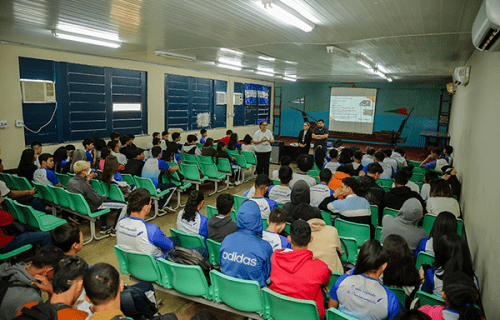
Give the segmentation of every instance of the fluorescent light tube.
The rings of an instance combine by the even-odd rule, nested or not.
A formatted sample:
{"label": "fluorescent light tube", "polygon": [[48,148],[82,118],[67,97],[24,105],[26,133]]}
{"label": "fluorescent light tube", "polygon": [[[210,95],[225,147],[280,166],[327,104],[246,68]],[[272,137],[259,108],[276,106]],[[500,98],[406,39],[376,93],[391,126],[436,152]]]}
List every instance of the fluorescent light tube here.
{"label": "fluorescent light tube", "polygon": [[256,74],[267,76],[274,77],[274,73],[265,72],[261,71],[255,71]]}
{"label": "fluorescent light tube", "polygon": [[306,32],[309,32],[313,30],[315,26],[315,24],[304,18],[303,18],[301,14],[289,7],[281,3],[277,2],[273,2],[272,5],[269,5],[265,8],[266,12],[283,23],[289,25],[296,27]]}
{"label": "fluorescent light tube", "polygon": [[393,79],[388,77],[387,80],[388,82],[392,82],[393,80]]}
{"label": "fluorescent light tube", "polygon": [[374,69],[373,73],[374,71],[374,75],[375,74],[385,79],[386,77],[386,75],[384,73],[377,69]]}
{"label": "fluorescent light tube", "polygon": [[105,32],[101,31],[84,27],[63,23],[58,23],[56,29],[57,30],[65,31],[66,32],[84,35],[96,38],[119,42],[121,41],[116,33]]}
{"label": "fluorescent light tube", "polygon": [[61,39],[73,41],[90,44],[107,47],[114,48],[119,48],[121,47],[121,43],[117,43],[106,41],[93,39],[79,36],[71,35],[59,32],[60,31],[53,30],[52,32],[53,36],[54,36]]}
{"label": "fluorescent light tube", "polygon": [[386,74],[391,72],[382,65],[378,64],[377,67],[381,72],[385,73]]}
{"label": "fluorescent light tube", "polygon": [[287,76],[283,77],[283,79],[287,81],[295,82],[298,80],[295,78],[291,78]]}
{"label": "fluorescent light tube", "polygon": [[273,63],[276,59],[274,57],[264,56],[259,56],[259,60],[260,59],[268,61],[273,61]]}
{"label": "fluorescent light tube", "polygon": [[196,57],[194,56],[190,56],[174,53],[167,52],[160,50],[155,50],[155,55],[164,57],[169,58],[187,61],[192,61],[192,62],[196,61]]}
{"label": "fluorescent light tube", "polygon": [[258,65],[257,70],[270,73],[274,73],[274,69],[260,66],[259,67]]}
{"label": "fluorescent light tube", "polygon": [[373,68],[370,64],[365,61],[361,59],[357,59],[357,61],[358,63],[366,68],[372,69]]}
{"label": "fluorescent light tube", "polygon": [[291,64],[297,65],[298,63],[293,61],[289,61],[285,60],[286,63]]}
{"label": "fluorescent light tube", "polygon": [[230,58],[220,57],[219,56],[218,60],[220,63],[232,65],[240,67],[242,67],[241,60],[229,59]]}
{"label": "fluorescent light tube", "polygon": [[[316,24],[320,24],[322,22],[317,18],[311,13],[311,6],[305,3],[306,2],[301,0],[299,4],[298,1],[290,0],[281,0],[279,1],[283,3],[296,11],[306,19]],[[301,5],[304,4],[306,5]]]}
{"label": "fluorescent light tube", "polygon": [[217,61],[216,66],[223,68],[239,71],[243,70],[241,69],[243,68],[231,65],[220,63],[218,63]]}
{"label": "fluorescent light tube", "polygon": [[220,50],[225,52],[232,53],[238,55],[243,55],[243,52],[238,51],[226,48],[220,48]]}

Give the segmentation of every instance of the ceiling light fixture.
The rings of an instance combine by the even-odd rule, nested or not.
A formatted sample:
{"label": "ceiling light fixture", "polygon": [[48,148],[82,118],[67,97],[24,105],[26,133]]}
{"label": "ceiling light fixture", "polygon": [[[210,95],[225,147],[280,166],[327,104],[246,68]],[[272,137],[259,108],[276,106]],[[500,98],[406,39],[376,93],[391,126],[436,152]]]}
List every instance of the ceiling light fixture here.
{"label": "ceiling light fixture", "polygon": [[289,61],[285,60],[286,63],[296,65],[299,63],[293,61]]}
{"label": "ceiling light fixture", "polygon": [[313,30],[315,26],[315,24],[306,19],[298,12],[284,4],[279,1],[275,2],[267,0],[262,0],[262,4],[263,4],[266,12],[275,18],[279,20],[285,24],[293,26],[298,28],[306,32],[309,32]]}
{"label": "ceiling light fixture", "polygon": [[378,75],[378,76],[383,78],[386,79],[386,75],[381,71],[375,68],[373,71],[374,74]]}
{"label": "ceiling light fixture", "polygon": [[358,63],[366,68],[371,69],[374,67],[367,62],[361,59],[357,59],[357,61]]}
{"label": "ceiling light fixture", "polygon": [[221,51],[231,53],[238,55],[243,55],[243,52],[238,51],[226,48],[220,48]]}
{"label": "ceiling light fixture", "polygon": [[386,74],[391,72],[382,65],[378,64],[377,63],[377,68],[381,71]]}
{"label": "ceiling light fixture", "polygon": [[348,51],[337,47],[332,45],[328,46],[326,46],[327,53],[334,53],[334,51],[343,55],[350,57],[351,53],[351,52]]}
{"label": "ceiling light fixture", "polygon": [[243,68],[232,65],[225,64],[217,62],[216,65],[217,66],[223,68],[239,71],[243,70],[241,69]]}
{"label": "ceiling light fixture", "polygon": [[62,32],[56,30],[52,30],[52,33],[54,37],[66,40],[74,41],[84,43],[90,44],[107,47],[114,48],[119,48],[121,47],[121,43],[100,40],[89,38],[63,33],[60,33]]}
{"label": "ceiling light fixture", "polygon": [[259,71],[258,70],[254,72],[257,74],[267,76],[274,77],[274,75],[276,74],[267,72]]}
{"label": "ceiling light fixture", "polygon": [[155,50],[155,55],[164,57],[169,58],[193,62],[196,61],[196,57],[194,56],[190,56],[174,53],[164,51],[160,50]]}
{"label": "ceiling light fixture", "polygon": [[258,65],[257,70],[265,72],[272,73],[274,74],[274,69],[260,66],[259,67]]}
{"label": "ceiling light fixture", "polygon": [[241,60],[232,59],[223,57],[219,57],[218,60],[220,63],[232,65],[240,67],[242,67]]}
{"label": "ceiling light fixture", "polygon": [[276,59],[274,57],[266,56],[259,56],[259,60],[260,59],[268,61],[273,61],[273,63]]}
{"label": "ceiling light fixture", "polygon": [[56,29],[57,30],[88,36],[96,38],[104,39],[117,42],[121,42],[117,33],[104,32],[97,30],[70,24],[62,23],[58,23]]}
{"label": "ceiling light fixture", "polygon": [[392,78],[388,77],[387,76],[387,80],[388,82],[392,82],[394,80]]}
{"label": "ceiling light fixture", "polygon": [[287,76],[283,77],[283,79],[287,81],[295,82],[298,80],[295,78],[291,78]]}

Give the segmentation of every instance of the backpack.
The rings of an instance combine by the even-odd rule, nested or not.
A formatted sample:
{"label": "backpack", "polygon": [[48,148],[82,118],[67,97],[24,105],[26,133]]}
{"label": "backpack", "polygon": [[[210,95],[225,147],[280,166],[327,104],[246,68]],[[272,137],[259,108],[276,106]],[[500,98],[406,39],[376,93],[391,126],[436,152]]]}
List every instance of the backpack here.
{"label": "backpack", "polygon": [[36,304],[30,308],[25,308],[27,307],[22,308],[21,313],[15,320],[57,320],[58,318],[57,311],[62,309],[71,308],[64,304],[60,303],[52,305],[49,300],[45,302]]}
{"label": "backpack", "polygon": [[8,290],[8,288],[13,287],[20,287],[31,288],[37,290],[41,296],[40,288],[39,290],[36,286],[29,285],[20,281],[14,280],[16,281],[9,281],[9,280],[11,276],[6,276],[0,279],[0,305],[1,305],[6,294]]}
{"label": "backpack", "polygon": [[146,281],[142,281],[132,286],[128,286],[121,292],[120,299],[120,308],[125,316],[135,319],[133,320],[151,319],[158,311],[156,304],[147,297],[146,292],[150,291],[154,292],[154,288],[152,284]]}
{"label": "backpack", "polygon": [[200,266],[205,275],[206,278],[209,285],[211,284],[209,274],[210,270],[215,269],[198,251],[178,246],[176,246],[172,257],[168,257],[167,260],[177,263],[187,265],[196,265]]}

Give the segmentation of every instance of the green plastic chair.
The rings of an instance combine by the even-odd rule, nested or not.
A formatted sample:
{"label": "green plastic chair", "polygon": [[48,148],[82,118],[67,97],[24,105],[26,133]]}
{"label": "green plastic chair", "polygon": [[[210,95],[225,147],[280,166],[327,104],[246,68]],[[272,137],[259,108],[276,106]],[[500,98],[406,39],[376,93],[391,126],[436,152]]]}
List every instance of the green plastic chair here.
{"label": "green plastic chair", "polygon": [[344,250],[344,254],[340,257],[341,261],[348,261],[354,264],[356,264],[359,251],[358,250],[356,240],[357,239],[344,237],[338,237],[342,240],[341,243],[342,249]]}
{"label": "green plastic chair", "polygon": [[387,193],[388,192],[390,192],[390,187],[385,187],[383,185],[382,189]]}
{"label": "green plastic chair", "polygon": [[152,220],[158,216],[162,216],[166,214],[167,214],[167,212],[159,213],[159,207],[158,202],[161,198],[174,191],[173,189],[168,189],[163,191],[159,193],[158,192],[154,184],[151,179],[143,178],[139,177],[135,177],[136,187],[139,188],[144,188],[146,189],[150,192],[151,196],[152,201],[153,199],[155,211],[153,217],[149,218],[144,221],[147,221]]}
{"label": "green plastic chair", "polygon": [[229,150],[227,147],[225,151],[231,156],[229,157],[235,157],[236,155],[240,155],[239,151],[237,150]]}
{"label": "green plastic chair", "polygon": [[[217,215],[218,213],[218,211],[216,207],[207,205],[206,207],[207,213],[207,218],[211,219],[210,218],[214,215]],[[230,214],[231,219],[235,222],[237,222],[236,217],[236,213],[233,209]]]}
{"label": "green plastic chair", "polygon": [[420,251],[417,257],[416,263],[416,267],[417,271],[421,266],[425,264],[432,266],[435,260],[435,257],[432,255],[424,251]]}
{"label": "green plastic chair", "polygon": [[95,179],[91,179],[91,182],[90,180],[93,189],[98,192],[99,195],[102,196],[106,194],[105,190],[104,190],[100,181]]}
{"label": "green plastic chair", "polygon": [[34,228],[38,229],[42,231],[50,231],[68,222],[64,219],[58,218],[58,217],[46,214],[35,209],[30,206],[20,204],[16,201],[13,203],[20,208],[24,214],[27,224]]}
{"label": "green plastic chair", "polygon": [[[399,212],[399,210],[390,208],[384,208],[383,212],[383,216],[382,218],[386,215],[390,215],[394,217],[398,217],[397,216]],[[382,222],[381,223],[382,225]]]}
{"label": "green plastic chair", "polygon": [[418,174],[425,175],[427,172],[428,171],[424,168],[419,168],[420,162],[419,164],[415,166],[413,170],[412,169],[413,174]]}
{"label": "green plastic chair", "polygon": [[201,164],[205,163],[208,164],[214,164],[213,158],[210,156],[206,156],[198,155],[198,162]]}
{"label": "green plastic chair", "polygon": [[107,184],[101,181],[101,187],[104,192],[104,193],[109,199],[119,201],[125,201],[125,198],[119,186],[115,184],[111,184],[108,188]]}
{"label": "green plastic chair", "polygon": [[202,179],[201,177],[197,167],[194,165],[185,164],[184,162],[179,165],[185,177],[185,181],[196,185],[196,190],[199,190],[199,186],[209,178],[205,176]]}
{"label": "green plastic chair", "polygon": [[158,260],[158,265],[162,274],[168,274],[169,284],[174,289],[184,294],[194,296],[201,296],[207,299],[211,300],[211,289],[208,285],[206,278],[200,266],[196,265],[185,265],[172,262],[162,258]]}
{"label": "green plastic chair", "polygon": [[12,175],[10,174],[3,173],[3,176],[6,184],[9,189],[12,189],[17,190],[18,187],[16,182]]}
{"label": "green plastic chair", "polygon": [[[64,208],[72,208],[72,201],[71,203],[69,192],[64,189],[65,188],[49,186],[48,188],[53,192],[54,196],[55,203]],[[73,210],[77,210],[74,207]]]}
{"label": "green plastic chair", "polygon": [[376,183],[380,186],[383,187],[387,187],[391,188],[394,182],[392,179],[378,179]]}
{"label": "green plastic chair", "polygon": [[253,165],[257,165],[257,162],[256,157],[254,153],[245,151],[241,151],[241,155],[243,155],[244,156],[247,163],[248,164]]}
{"label": "green plastic chair", "polygon": [[4,177],[8,174],[6,173],[0,172],[0,181],[7,183],[6,182],[6,177]]}
{"label": "green plastic chair", "polygon": [[220,265],[220,262],[219,258],[221,243],[215,241],[211,239],[207,239],[207,246],[209,253],[209,263],[213,265]]}
{"label": "green plastic chair", "polygon": [[27,251],[31,249],[32,247],[32,245],[31,244],[27,244],[23,246],[10,251],[5,253],[0,253],[0,260],[7,260],[19,254]]}
{"label": "green plastic chair", "polygon": [[223,158],[219,158],[216,165],[219,173],[225,175],[226,177],[226,184],[227,188],[225,189],[229,188],[230,184],[230,178],[232,175],[232,171],[234,170],[236,174],[239,169],[234,168],[233,170],[228,159]]}
{"label": "green plastic chair", "polygon": [[210,196],[218,192],[221,192],[228,189],[228,185],[227,184],[225,189],[218,190],[218,183],[223,181],[226,176],[227,175],[219,173],[216,165],[215,164],[201,163],[201,166],[203,169],[204,174],[207,179],[207,180],[212,181],[215,183],[215,187],[214,192],[209,194],[209,196]]}
{"label": "green plastic chair", "polygon": [[406,294],[404,289],[396,287],[387,287],[394,293],[395,293],[398,298],[399,301],[403,307],[404,308],[406,308]]}
{"label": "green plastic chair", "polygon": [[329,291],[333,287],[338,279],[342,274],[338,272],[332,272],[332,276],[331,277],[328,285],[327,286]]}
{"label": "green plastic chair", "polygon": [[181,152],[180,154],[179,152],[179,155],[181,159],[181,161],[185,161],[186,159],[186,154]]}
{"label": "green plastic chair", "polygon": [[355,238],[358,248],[362,246],[365,241],[370,239],[370,226],[365,224],[361,224],[343,220],[339,218],[335,220],[335,226],[338,232],[339,236],[344,237],[348,237]]}
{"label": "green plastic chair", "polygon": [[[253,167],[253,165],[247,163],[246,160],[245,156],[241,155],[234,155],[234,156],[236,159],[236,164],[240,166],[242,170],[242,181],[246,182],[250,180],[250,177],[247,181],[245,178],[245,170],[249,169]],[[253,174],[252,175],[253,177]]]}
{"label": "green plastic chair", "polygon": [[[186,205],[181,205],[181,193],[185,191],[187,189],[191,187],[191,183],[182,181],[184,182],[181,183],[179,176],[177,172],[171,172],[171,177],[172,175],[173,179],[169,179],[167,174],[165,171],[161,176],[162,182],[167,183],[172,183],[176,185],[177,187],[176,191],[177,193],[177,205],[174,209],[185,206]],[[169,167],[172,166],[177,166],[178,164],[176,163],[168,162]]]}
{"label": "green plastic chair", "polygon": [[[434,223],[437,217],[437,216],[429,214],[424,215],[423,224],[423,230],[427,232],[427,234],[431,235],[431,231]],[[459,219],[457,219],[457,234],[463,236],[463,220]]]}
{"label": "green plastic chair", "polygon": [[60,183],[65,187],[67,187],[67,185],[69,181],[70,177],[66,174],[56,173],[56,175]]}
{"label": "green plastic chair", "polygon": [[305,320],[303,319],[319,320],[319,313],[315,301],[311,300],[305,300],[293,298],[277,293],[266,287],[261,290],[266,311],[267,316],[263,316],[267,319],[280,320]]}
{"label": "green plastic chair", "polygon": [[272,179],[273,183],[273,185],[281,185],[281,181],[278,179]]}
{"label": "green plastic chair", "polygon": [[14,204],[14,200],[11,199],[6,197],[5,199],[4,197],[3,208],[4,210],[11,214],[14,219],[22,223],[27,223],[24,212],[16,205],[17,201]]}
{"label": "green plastic chair", "polygon": [[200,149],[198,150],[202,150],[202,149],[204,145],[205,144],[200,143],[196,143],[196,146]]}
{"label": "green plastic chair", "polygon": [[332,307],[333,308],[329,308],[326,312],[326,320],[357,320],[357,318],[353,317],[342,312],[337,309]]}
{"label": "green plastic chair", "polygon": [[288,233],[289,235],[290,233],[291,223],[287,222],[285,226],[284,231]]}
{"label": "green plastic chair", "polygon": [[370,205],[371,215],[371,224],[376,227],[380,225],[379,221],[378,206],[376,205]]}
{"label": "green plastic chair", "polygon": [[163,286],[164,284],[163,278],[158,265],[155,260],[152,254],[140,253],[135,253],[125,250],[119,246],[115,244],[114,249],[118,259],[120,267],[121,274],[129,274],[134,277],[141,280],[150,282],[154,282],[159,284]]}
{"label": "green plastic chair", "polygon": [[330,212],[324,211],[322,209],[321,214],[322,215],[324,222],[325,220],[326,225],[332,226],[333,224],[331,214]]}
{"label": "green plastic chair", "polygon": [[234,209],[236,212],[237,213],[243,202],[249,198],[241,196],[240,195],[234,194]]}
{"label": "green plastic chair", "polygon": [[204,238],[200,235],[196,235],[190,234],[177,230],[173,228],[170,228],[171,237],[172,236],[179,238],[182,247],[187,248],[197,247],[201,247],[206,248],[205,241],[204,243]]}
{"label": "green plastic chair", "polygon": [[419,167],[419,166],[422,162],[423,161],[407,160],[408,165],[410,164],[414,165],[414,172],[415,170],[415,169]]}
{"label": "green plastic chair", "polygon": [[135,181],[134,176],[133,176],[129,174],[125,174],[121,173],[121,176],[123,180],[124,181],[128,184],[130,185],[134,185],[136,184]]}
{"label": "green plastic chair", "polygon": [[375,232],[374,239],[379,241],[379,243],[381,239],[382,227],[378,226],[375,228]]}
{"label": "green plastic chair", "polygon": [[266,230],[267,229],[269,225],[267,221],[267,219],[262,219],[263,229],[264,230]]}
{"label": "green plastic chair", "polygon": [[33,187],[28,180],[24,177],[22,177],[13,175],[11,176],[14,180],[18,191],[19,190],[23,191],[26,190],[32,190],[33,188]]}
{"label": "green plastic chair", "polygon": [[34,182],[33,183],[39,197],[39,199],[52,203],[54,203],[54,200],[52,194],[50,194],[45,185]]}
{"label": "green plastic chair", "polygon": [[421,174],[413,173],[412,178],[411,176],[410,181],[417,183],[418,182],[423,182],[424,180],[424,174]]}
{"label": "green plastic chair", "polygon": [[187,154],[186,152],[185,157],[185,161],[199,162],[198,161],[198,159],[196,154]]}
{"label": "green plastic chair", "polygon": [[421,306],[428,305],[432,306],[439,305],[446,307],[444,300],[440,297],[419,290],[415,295],[415,298],[417,298],[420,300],[420,304]]}
{"label": "green plastic chair", "polygon": [[258,282],[253,280],[244,280],[225,275],[220,272],[215,270],[210,271],[211,286],[213,290],[212,295],[212,301],[221,302],[235,309],[247,312],[255,312],[261,315],[264,313],[264,305],[260,286]]}

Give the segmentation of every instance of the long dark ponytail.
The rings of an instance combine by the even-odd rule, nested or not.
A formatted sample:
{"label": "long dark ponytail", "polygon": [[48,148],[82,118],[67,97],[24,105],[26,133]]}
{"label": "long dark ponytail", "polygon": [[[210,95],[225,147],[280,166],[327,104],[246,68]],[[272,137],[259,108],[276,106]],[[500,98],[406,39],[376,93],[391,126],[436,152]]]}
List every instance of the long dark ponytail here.
{"label": "long dark ponytail", "polygon": [[204,200],[204,195],[201,191],[197,190],[193,190],[190,194],[190,195],[186,203],[186,204],[183,215],[182,214],[182,219],[189,221],[194,221],[196,217],[197,209],[198,205]]}
{"label": "long dark ponytail", "polygon": [[443,290],[446,296],[446,299],[449,303],[449,308],[459,312],[459,320],[481,320],[481,311],[474,306],[479,296],[479,292],[472,279],[461,272],[452,272],[444,276],[443,283]]}

